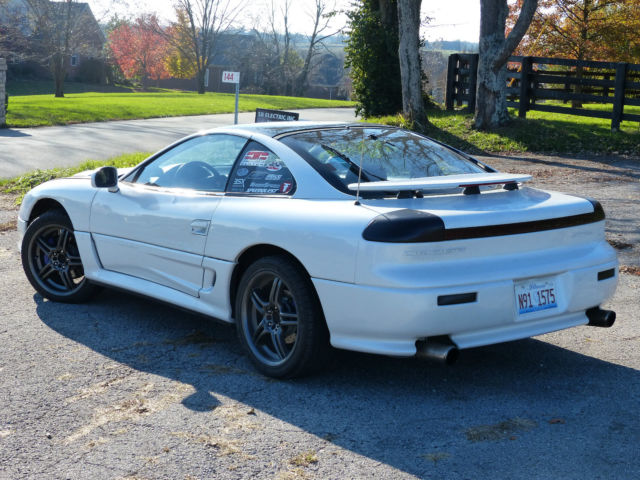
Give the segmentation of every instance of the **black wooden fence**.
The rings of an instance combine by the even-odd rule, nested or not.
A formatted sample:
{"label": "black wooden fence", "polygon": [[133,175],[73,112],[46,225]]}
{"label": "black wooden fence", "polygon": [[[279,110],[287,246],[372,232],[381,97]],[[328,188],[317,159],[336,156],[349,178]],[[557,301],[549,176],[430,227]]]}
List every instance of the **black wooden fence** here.
{"label": "black wooden fence", "polygon": [[[519,117],[526,118],[526,111],[533,110],[610,119],[612,130],[618,130],[622,120],[640,122],[640,114],[624,113],[624,106],[640,106],[640,65],[636,64],[609,62],[582,61],[555,58],[511,56],[508,61],[506,92],[508,96],[507,106],[518,108]],[[475,111],[478,54],[453,54],[449,56],[446,98],[446,108],[450,110],[465,105],[471,111]],[[611,109],[602,110],[574,107],[583,103],[611,104]],[[571,108],[545,102],[547,100],[572,102]]]}

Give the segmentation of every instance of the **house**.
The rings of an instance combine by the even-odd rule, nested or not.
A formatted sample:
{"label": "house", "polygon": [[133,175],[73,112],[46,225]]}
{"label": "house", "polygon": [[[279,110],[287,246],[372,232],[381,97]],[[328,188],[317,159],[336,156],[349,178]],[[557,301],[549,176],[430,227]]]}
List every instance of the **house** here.
{"label": "house", "polygon": [[47,70],[49,60],[57,54],[65,57],[67,75],[68,79],[99,82],[104,78],[103,51],[106,38],[88,3],[44,0],[6,0],[0,8],[0,28],[5,34],[6,39],[0,47],[0,55],[4,53],[9,60],[10,66],[16,71],[28,69],[33,76],[49,76]]}

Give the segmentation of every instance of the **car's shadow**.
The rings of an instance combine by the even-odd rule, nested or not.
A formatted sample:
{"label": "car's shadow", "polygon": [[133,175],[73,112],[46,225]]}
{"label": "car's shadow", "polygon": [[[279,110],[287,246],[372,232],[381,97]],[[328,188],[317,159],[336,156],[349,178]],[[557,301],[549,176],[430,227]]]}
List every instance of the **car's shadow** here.
{"label": "car's shadow", "polygon": [[[529,469],[553,461],[554,477],[575,478],[576,461],[593,465],[597,477],[603,463],[612,465],[606,476],[612,479],[640,462],[638,400],[640,396],[640,372],[554,346],[540,340],[527,340],[462,352],[459,362],[452,367],[411,359],[398,359],[344,352],[338,356],[338,364],[310,378],[277,382],[256,374],[237,341],[234,328],[151,301],[107,289],[92,302],[84,305],[66,305],[43,301],[39,295],[34,295],[40,319],[56,332],[131,368],[192,385],[196,391],[182,400],[184,407],[205,415],[219,404],[215,395],[227,396],[350,451],[418,476],[452,477],[474,464],[478,479],[497,471],[503,479],[520,477]],[[593,337],[597,342],[598,331],[594,329]]]}

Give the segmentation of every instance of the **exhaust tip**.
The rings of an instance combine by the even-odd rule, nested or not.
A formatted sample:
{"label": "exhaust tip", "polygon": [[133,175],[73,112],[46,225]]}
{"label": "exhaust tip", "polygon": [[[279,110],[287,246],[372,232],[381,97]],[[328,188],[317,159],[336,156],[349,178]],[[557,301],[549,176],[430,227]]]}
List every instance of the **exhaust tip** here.
{"label": "exhaust tip", "polygon": [[444,359],[444,363],[447,365],[452,365],[456,363],[459,357],[459,352],[460,352],[458,348],[454,346],[452,346],[448,351]]}
{"label": "exhaust tip", "polygon": [[604,328],[608,328],[612,326],[615,322],[616,318],[616,314],[614,311],[601,309],[600,307],[594,307],[589,309],[585,312],[589,321],[587,325],[600,327]]}
{"label": "exhaust tip", "polygon": [[432,339],[430,340],[420,340],[416,342],[416,357],[421,358],[438,361],[447,365],[452,365],[459,359],[459,350],[456,345],[447,339],[443,341]]}

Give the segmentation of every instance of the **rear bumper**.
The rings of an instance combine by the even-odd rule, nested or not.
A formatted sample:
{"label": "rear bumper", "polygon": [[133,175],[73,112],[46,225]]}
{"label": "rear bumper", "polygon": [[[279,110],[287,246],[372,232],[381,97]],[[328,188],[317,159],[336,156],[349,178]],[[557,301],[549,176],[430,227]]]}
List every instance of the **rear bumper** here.
{"label": "rear bumper", "polygon": [[[610,261],[553,275],[560,294],[557,308],[517,315],[514,282],[520,278],[455,285],[439,288],[388,288],[357,285],[318,279],[312,279],[322,304],[333,346],[351,350],[399,356],[413,356],[416,352],[415,342],[426,337],[448,335],[462,349],[525,338],[588,323],[585,309],[601,304],[614,293],[618,278],[617,262],[614,256]],[[475,302],[450,305],[438,305],[438,297],[464,294],[476,292]],[[614,277],[598,280],[598,272],[615,269]]]}

